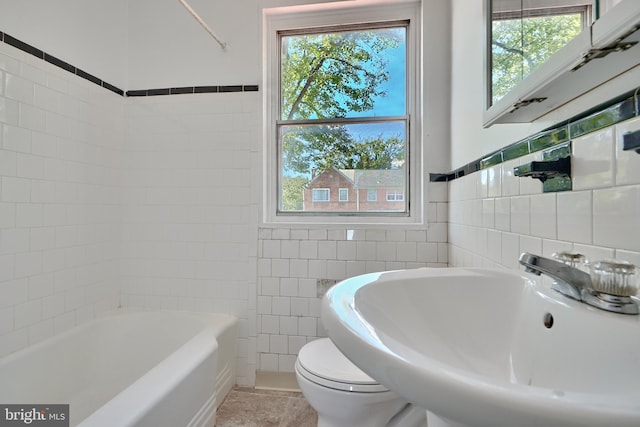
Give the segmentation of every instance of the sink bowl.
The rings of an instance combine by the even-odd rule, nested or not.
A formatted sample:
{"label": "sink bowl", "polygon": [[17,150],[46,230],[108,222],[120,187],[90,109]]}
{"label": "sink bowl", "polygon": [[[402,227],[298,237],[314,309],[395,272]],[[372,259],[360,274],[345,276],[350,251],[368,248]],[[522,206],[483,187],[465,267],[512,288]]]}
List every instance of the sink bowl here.
{"label": "sink bowl", "polygon": [[562,296],[533,278],[505,270],[453,268],[445,269],[426,268],[361,275],[341,282],[329,290],[322,302],[322,318],[327,333],[342,352],[365,372],[409,401],[427,409],[430,416],[430,426],[501,427],[624,427],[640,427],[640,317],[606,312]]}

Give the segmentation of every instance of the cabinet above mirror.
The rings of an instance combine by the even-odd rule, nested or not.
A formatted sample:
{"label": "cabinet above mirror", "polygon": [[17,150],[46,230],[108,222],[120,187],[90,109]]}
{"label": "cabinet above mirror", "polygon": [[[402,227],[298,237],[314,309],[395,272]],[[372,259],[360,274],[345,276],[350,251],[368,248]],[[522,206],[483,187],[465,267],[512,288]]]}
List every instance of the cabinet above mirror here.
{"label": "cabinet above mirror", "polygon": [[[521,123],[532,122],[603,83],[640,64],[640,30],[640,0],[607,0],[600,19],[592,23],[592,17],[598,13],[598,3],[586,0],[487,0],[485,4],[486,18],[485,90],[486,98],[484,120],[485,127],[498,123]],[[519,43],[513,42],[519,38]]]}

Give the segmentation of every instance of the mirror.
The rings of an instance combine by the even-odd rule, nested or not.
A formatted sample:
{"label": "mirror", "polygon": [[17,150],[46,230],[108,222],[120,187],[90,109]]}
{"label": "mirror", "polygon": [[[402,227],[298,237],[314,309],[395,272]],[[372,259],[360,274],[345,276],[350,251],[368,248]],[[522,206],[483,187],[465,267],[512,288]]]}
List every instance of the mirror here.
{"label": "mirror", "polygon": [[[490,45],[487,50],[487,109],[495,104],[518,85],[522,80],[583,31],[587,30],[594,20],[598,12],[598,0],[488,0],[488,9],[490,22],[488,26],[488,40]],[[617,0],[602,0],[611,3]]]}

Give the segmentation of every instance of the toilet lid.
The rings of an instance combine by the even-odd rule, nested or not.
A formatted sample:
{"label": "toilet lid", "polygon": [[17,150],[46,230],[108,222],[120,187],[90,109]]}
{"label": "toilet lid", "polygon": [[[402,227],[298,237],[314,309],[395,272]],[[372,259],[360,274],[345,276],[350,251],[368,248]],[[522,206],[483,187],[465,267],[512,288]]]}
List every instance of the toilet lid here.
{"label": "toilet lid", "polygon": [[312,381],[324,386],[342,390],[358,392],[383,392],[389,390],[369,376],[348,360],[328,338],[322,338],[306,344],[299,352],[297,364],[300,369],[300,374]]}

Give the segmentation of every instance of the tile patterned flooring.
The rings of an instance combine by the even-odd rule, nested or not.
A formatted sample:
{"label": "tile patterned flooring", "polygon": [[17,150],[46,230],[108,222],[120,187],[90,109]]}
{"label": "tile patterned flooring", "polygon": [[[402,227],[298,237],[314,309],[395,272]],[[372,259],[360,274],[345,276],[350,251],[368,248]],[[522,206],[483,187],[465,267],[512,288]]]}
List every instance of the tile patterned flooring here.
{"label": "tile patterned flooring", "polygon": [[317,427],[317,414],[309,405],[300,392],[269,390],[258,390],[247,387],[234,387],[217,410],[215,427]]}

